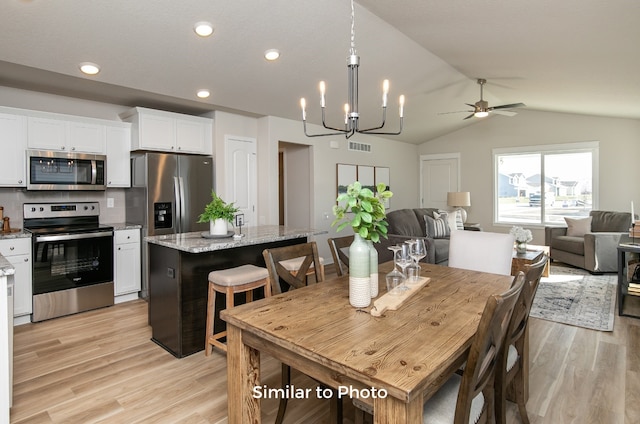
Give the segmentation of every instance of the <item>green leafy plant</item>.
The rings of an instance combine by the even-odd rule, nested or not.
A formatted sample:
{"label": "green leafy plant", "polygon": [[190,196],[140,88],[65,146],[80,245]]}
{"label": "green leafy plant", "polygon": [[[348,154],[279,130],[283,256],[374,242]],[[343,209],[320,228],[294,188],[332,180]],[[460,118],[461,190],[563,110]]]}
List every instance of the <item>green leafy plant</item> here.
{"label": "green leafy plant", "polygon": [[235,214],[240,208],[235,207],[234,202],[228,203],[225,202],[212,190],[212,201],[205,206],[205,210],[199,217],[198,222],[200,223],[212,221],[216,219],[223,219],[231,223]]}
{"label": "green leafy plant", "polygon": [[[346,227],[351,226],[354,232],[360,235],[363,239],[375,242],[379,242],[382,237],[387,238],[387,230],[386,213],[384,204],[384,200],[389,198],[394,194],[387,189],[385,183],[379,183],[376,188],[377,192],[375,194],[370,188],[363,188],[360,182],[356,181],[348,186],[346,193],[340,194],[337,198],[338,205],[333,206],[333,211],[335,219],[331,225],[333,226],[338,225],[336,231],[340,231]],[[346,213],[354,214],[347,217]]]}

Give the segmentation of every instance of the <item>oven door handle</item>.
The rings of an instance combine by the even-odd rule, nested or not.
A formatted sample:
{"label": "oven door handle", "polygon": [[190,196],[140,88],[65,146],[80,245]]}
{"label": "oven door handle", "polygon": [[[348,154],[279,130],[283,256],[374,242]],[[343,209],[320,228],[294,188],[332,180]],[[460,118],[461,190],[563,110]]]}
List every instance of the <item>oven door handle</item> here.
{"label": "oven door handle", "polygon": [[36,242],[50,242],[72,240],[87,239],[91,238],[110,237],[114,236],[112,232],[97,232],[93,233],[69,234],[61,235],[41,236],[37,236],[35,239]]}

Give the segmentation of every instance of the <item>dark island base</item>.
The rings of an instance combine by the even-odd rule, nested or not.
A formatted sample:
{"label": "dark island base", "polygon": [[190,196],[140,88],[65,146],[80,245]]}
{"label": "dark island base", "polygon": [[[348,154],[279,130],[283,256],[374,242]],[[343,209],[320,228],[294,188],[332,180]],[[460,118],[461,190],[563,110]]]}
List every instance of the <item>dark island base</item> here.
{"label": "dark island base", "polygon": [[[264,249],[306,243],[306,237],[286,240],[202,253],[189,253],[155,244],[149,243],[149,324],[152,328],[152,340],[178,358],[184,357],[203,350],[205,342],[205,327],[209,272],[249,264],[266,267],[262,254]],[[219,311],[226,307],[225,294],[218,294],[216,298],[216,315],[214,327],[216,332],[224,330],[225,324],[219,317]],[[238,294],[235,299],[236,305],[245,303],[245,294]],[[263,293],[256,293],[254,299],[263,297]]]}

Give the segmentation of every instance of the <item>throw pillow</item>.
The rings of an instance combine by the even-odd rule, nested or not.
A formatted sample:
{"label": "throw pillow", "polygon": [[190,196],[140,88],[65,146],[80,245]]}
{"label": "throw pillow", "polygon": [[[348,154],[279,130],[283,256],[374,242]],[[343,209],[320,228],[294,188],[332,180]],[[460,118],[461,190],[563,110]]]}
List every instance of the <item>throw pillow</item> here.
{"label": "throw pillow", "polygon": [[436,219],[430,216],[426,215],[424,216],[426,228],[426,237],[437,239],[438,238],[446,238],[450,236],[450,231],[449,226],[446,219],[440,218]]}
{"label": "throw pillow", "polygon": [[591,232],[591,226],[592,218],[591,216],[577,219],[564,217],[567,225],[567,231],[566,235],[576,237],[583,237],[587,233]]}
{"label": "throw pillow", "polygon": [[[438,219],[441,217],[447,219],[450,231],[459,230],[464,230],[464,224],[462,220],[462,215],[459,210],[450,211],[438,210],[437,212],[433,211],[434,218]],[[446,217],[442,215],[446,215]]]}

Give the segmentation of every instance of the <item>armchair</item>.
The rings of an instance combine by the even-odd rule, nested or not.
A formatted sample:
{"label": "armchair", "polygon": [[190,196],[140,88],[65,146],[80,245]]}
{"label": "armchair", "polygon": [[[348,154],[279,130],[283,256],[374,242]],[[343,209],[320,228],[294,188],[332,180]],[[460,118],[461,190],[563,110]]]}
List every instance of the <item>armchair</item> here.
{"label": "armchair", "polygon": [[592,273],[617,272],[617,246],[622,235],[627,233],[631,225],[631,214],[626,212],[598,211],[591,211],[589,217],[583,220],[566,220],[570,224],[579,223],[575,226],[563,227],[545,227],[545,244],[550,247],[550,259],[582,268]]}

